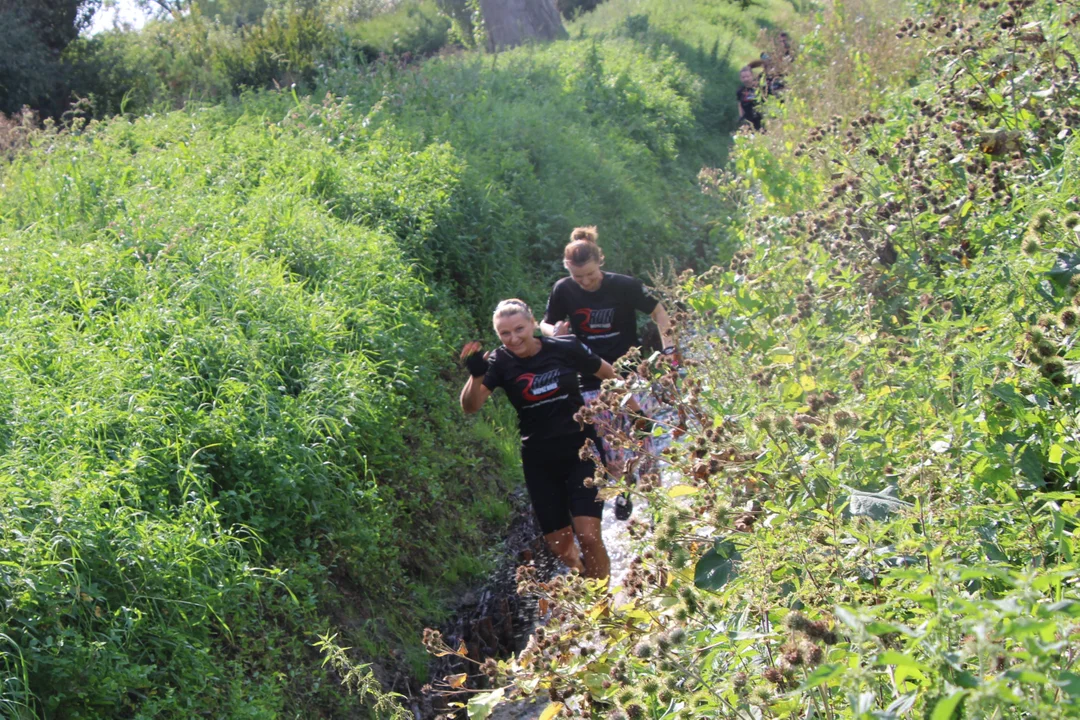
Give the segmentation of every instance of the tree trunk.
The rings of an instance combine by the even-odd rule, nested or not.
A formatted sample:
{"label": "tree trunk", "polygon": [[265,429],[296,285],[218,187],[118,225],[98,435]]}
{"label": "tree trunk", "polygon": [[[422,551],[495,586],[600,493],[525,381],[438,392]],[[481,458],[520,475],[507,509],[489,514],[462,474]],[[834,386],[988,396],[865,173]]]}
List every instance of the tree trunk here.
{"label": "tree trunk", "polygon": [[553,0],[480,0],[480,5],[486,29],[488,49],[492,51],[517,46],[531,39],[535,39],[548,41],[567,37],[567,33],[562,24],[561,18]]}

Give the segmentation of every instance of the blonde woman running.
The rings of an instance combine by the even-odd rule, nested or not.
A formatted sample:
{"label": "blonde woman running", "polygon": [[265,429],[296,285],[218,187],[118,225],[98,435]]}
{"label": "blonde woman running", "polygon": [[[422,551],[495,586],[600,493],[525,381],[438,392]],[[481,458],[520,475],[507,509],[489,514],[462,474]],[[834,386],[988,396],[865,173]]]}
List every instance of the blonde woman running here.
{"label": "blonde woman running", "polygon": [[589,424],[583,430],[573,417],[584,404],[579,385],[579,377],[602,379],[615,377],[611,365],[573,337],[553,338],[536,336],[537,324],[529,307],[519,299],[503,300],[494,311],[493,324],[502,346],[485,354],[479,341],[468,342],[460,353],[470,376],[461,392],[460,403],[466,413],[476,413],[496,388],[503,388],[517,413],[522,442],[521,451],[525,480],[532,504],[549,548],[564,564],[594,578],[606,578],[611,566],[601,533],[603,502],[597,499],[597,490],[586,486],[584,481],[598,471],[593,461],[580,458],[581,449],[590,439],[599,446],[595,429]]}

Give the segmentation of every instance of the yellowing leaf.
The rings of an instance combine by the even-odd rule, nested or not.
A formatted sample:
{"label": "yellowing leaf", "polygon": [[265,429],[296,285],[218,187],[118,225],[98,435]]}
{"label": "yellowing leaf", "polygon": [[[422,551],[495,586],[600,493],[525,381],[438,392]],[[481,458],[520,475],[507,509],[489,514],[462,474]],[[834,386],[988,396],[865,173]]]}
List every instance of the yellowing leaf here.
{"label": "yellowing leaf", "polygon": [[810,391],[815,390],[817,386],[814,378],[808,375],[804,375],[800,377],[799,382],[800,385],[804,391]]}
{"label": "yellowing leaf", "polygon": [[539,720],[551,720],[558,715],[564,706],[561,702],[551,702],[540,715]]}
{"label": "yellowing leaf", "polygon": [[597,501],[606,501],[614,498],[622,492],[619,487],[608,487],[599,489],[597,495]]}
{"label": "yellowing leaf", "polygon": [[895,668],[894,679],[898,687],[903,689],[904,683],[910,679],[914,684],[920,684],[929,682],[924,673],[916,667],[910,666],[904,666],[902,665]]}
{"label": "yellowing leaf", "polygon": [[453,688],[460,688],[464,686],[467,679],[467,673],[458,674],[447,676],[445,679],[448,685]]}
{"label": "yellowing leaf", "polygon": [[590,610],[589,615],[590,619],[595,620],[601,616],[609,613],[609,602],[606,600],[600,602]]}
{"label": "yellowing leaf", "polygon": [[788,348],[784,346],[778,346],[771,349],[769,352],[770,359],[775,363],[782,364],[789,364],[794,363],[795,359],[794,353]]}
{"label": "yellowing leaf", "polygon": [[693,495],[699,492],[699,488],[684,484],[677,484],[668,491],[669,498],[676,498],[684,496]]}

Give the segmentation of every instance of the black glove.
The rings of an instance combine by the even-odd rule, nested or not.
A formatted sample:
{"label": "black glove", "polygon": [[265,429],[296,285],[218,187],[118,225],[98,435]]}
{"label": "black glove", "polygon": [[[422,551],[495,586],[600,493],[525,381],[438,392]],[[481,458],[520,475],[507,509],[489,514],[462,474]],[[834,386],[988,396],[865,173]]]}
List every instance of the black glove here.
{"label": "black glove", "polygon": [[466,357],[464,363],[469,372],[472,377],[482,377],[486,374],[488,367],[488,362],[481,351],[476,351]]}

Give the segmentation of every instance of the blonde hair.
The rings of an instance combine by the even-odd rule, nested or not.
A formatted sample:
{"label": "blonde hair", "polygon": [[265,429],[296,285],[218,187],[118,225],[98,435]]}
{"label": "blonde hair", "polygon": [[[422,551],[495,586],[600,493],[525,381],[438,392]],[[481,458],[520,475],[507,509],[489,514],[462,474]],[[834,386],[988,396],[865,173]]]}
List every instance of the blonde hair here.
{"label": "blonde hair", "polygon": [[598,235],[596,226],[582,226],[574,229],[571,234],[571,242],[564,247],[564,267],[580,266],[594,260],[598,265],[602,265],[604,261],[604,255],[597,243]]}
{"label": "blonde hair", "polygon": [[512,316],[518,314],[522,314],[535,321],[532,311],[528,305],[522,300],[515,298],[511,298],[499,302],[493,314],[493,324],[499,319]]}

